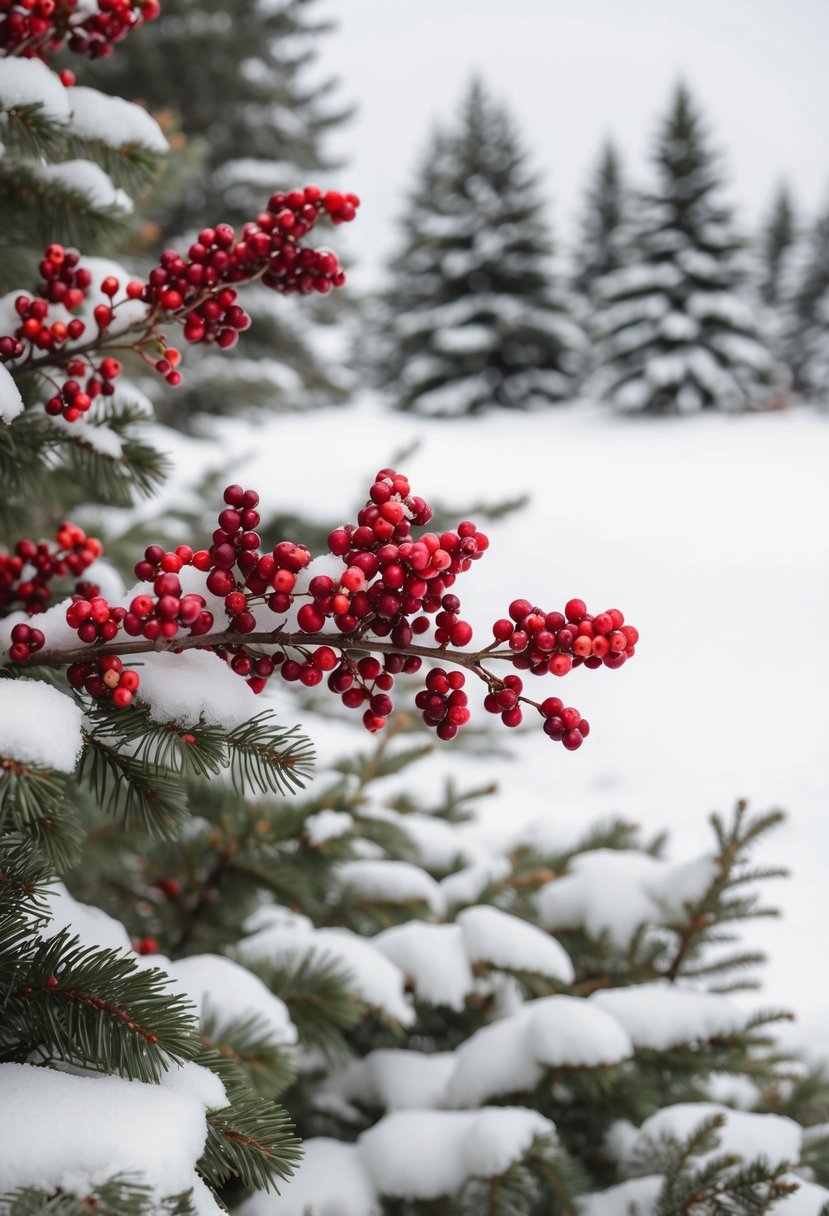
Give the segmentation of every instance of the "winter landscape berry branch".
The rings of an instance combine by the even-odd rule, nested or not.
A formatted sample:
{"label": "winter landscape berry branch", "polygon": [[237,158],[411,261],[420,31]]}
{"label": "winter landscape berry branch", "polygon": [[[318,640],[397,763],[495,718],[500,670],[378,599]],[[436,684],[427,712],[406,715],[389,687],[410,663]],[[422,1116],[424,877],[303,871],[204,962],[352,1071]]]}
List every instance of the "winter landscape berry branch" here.
{"label": "winter landscape berry branch", "polygon": [[265,209],[237,233],[230,224],[203,229],[184,257],[168,249],[144,282],[108,274],[97,283],[77,252],[56,243],[49,245],[39,267],[42,280],[34,295],[19,293],[14,302],[19,324],[12,334],[0,335],[0,362],[20,373],[35,372],[50,390],[44,411],[73,424],[86,415],[96,401],[114,395],[114,383],[124,370],[116,355],[131,351],[175,388],[181,383],[181,352],[168,341],[165,330],[179,325],[186,343],[213,344],[226,351],[236,345],[240,333],[250,327],[250,317],[238,301],[238,289],[257,281],[280,294],[325,294],[345,283],[345,274],[334,252],[300,244],[323,214],[336,224],[352,221],[360,202],[357,196],[308,186],[301,190],[272,193]]}
{"label": "winter landscape berry branch", "polygon": [[[452,739],[470,719],[464,669],[485,684],[484,707],[510,728],[521,724],[525,706],[541,714],[545,733],[571,751],[580,747],[590,728],[580,712],[554,695],[538,701],[525,694],[522,678],[514,671],[499,676],[486,664],[503,663],[536,676],[563,676],[575,666],[619,668],[634,654],[639,635],[616,608],[592,616],[581,599],[569,599],[562,612],[548,612],[518,597],[492,626],[493,641],[472,651],[473,627],[461,617],[461,601],[452,589],[456,581],[490,547],[488,538],[468,519],[441,533],[423,531],[433,516],[428,502],[412,493],[408,478],[391,468],[379,470],[356,522],[331,531],[327,552],[313,559],[307,546],[282,540],[268,553],[260,552],[258,493],[233,484],[227,488],[209,549],[148,547],[134,572],[153,594],[138,587],[123,604],[112,604],[99,594],[76,594],[65,611],[65,621],[83,645],[49,644],[49,631],[20,620],[12,626],[9,656],[13,663],[65,668],[69,684],[81,694],[124,708],[132,703],[140,684],[140,672],[124,666],[124,658],[161,650],[208,649],[222,659],[258,694],[277,671],[285,682],[314,687],[323,681],[348,709],[363,709],[362,723],[370,732],[382,729],[395,706],[390,695],[397,675],[418,673],[425,659],[442,665],[429,670],[414,703],[441,740]],[[434,645],[414,641],[431,631]],[[24,540],[17,549],[29,554],[34,546]],[[6,593],[22,598],[19,582]],[[29,580],[28,567],[22,566],[18,578]]]}

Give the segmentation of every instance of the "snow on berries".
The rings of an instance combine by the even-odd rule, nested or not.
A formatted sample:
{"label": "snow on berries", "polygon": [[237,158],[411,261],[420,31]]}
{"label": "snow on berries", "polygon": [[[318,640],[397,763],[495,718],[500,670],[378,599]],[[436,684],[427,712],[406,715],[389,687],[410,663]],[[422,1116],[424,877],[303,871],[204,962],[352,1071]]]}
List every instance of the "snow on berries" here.
{"label": "snow on berries", "polygon": [[144,281],[108,273],[97,279],[78,252],[52,242],[38,266],[41,280],[33,293],[21,293],[14,299],[18,323],[12,334],[0,334],[0,363],[37,372],[48,365],[50,374],[42,379],[50,394],[44,403],[46,413],[72,423],[79,421],[100,401],[112,396],[123,366],[111,351],[128,347],[173,388],[182,383],[181,351],[168,337],[169,328],[179,328],[184,342],[231,349],[252,321],[239,300],[239,288],[256,281],[281,294],[325,294],[345,283],[345,273],[333,251],[301,243],[322,216],[336,224],[353,220],[360,204],[358,196],[310,187],[272,195],[263,211],[238,231],[224,222],[202,230],[185,256],[167,249]]}
{"label": "snow on berries", "polygon": [[[561,676],[578,667],[617,669],[635,654],[638,633],[615,607],[592,616],[581,599],[570,599],[561,611],[548,611],[518,597],[492,625],[492,641],[476,649],[455,583],[489,548],[489,540],[470,519],[442,532],[429,530],[433,509],[394,468],[380,469],[355,520],[330,531],[327,552],[316,556],[303,544],[286,538],[263,550],[258,492],[235,484],[226,487],[209,546],[196,549],[185,542],[172,550],[150,544],[134,568],[139,584],[123,604],[111,604],[94,589],[77,589],[66,610],[66,621],[79,638],[79,651],[51,650],[43,633],[22,622],[14,627],[9,657],[17,664],[67,665],[70,685],[81,694],[126,708],[139,693],[139,674],[123,665],[123,656],[151,650],[202,648],[214,654],[260,694],[273,676],[309,688],[324,684],[346,709],[359,712],[366,730],[381,731],[394,710],[395,685],[399,676],[415,676],[429,663],[413,701],[425,724],[442,740],[452,739],[472,718],[465,678],[470,672],[484,683],[483,707],[509,729],[520,726],[529,710],[540,715],[546,736],[572,751],[579,748],[591,729],[580,711],[554,695],[538,701],[527,694],[521,674]],[[26,540],[14,557],[0,559],[0,592],[6,562],[7,596],[19,598],[37,612],[38,596],[23,597],[16,579],[39,548]],[[73,573],[87,560],[89,542],[79,530],[64,524],[58,542],[72,544]],[[497,662],[512,669],[502,676],[490,667]]]}

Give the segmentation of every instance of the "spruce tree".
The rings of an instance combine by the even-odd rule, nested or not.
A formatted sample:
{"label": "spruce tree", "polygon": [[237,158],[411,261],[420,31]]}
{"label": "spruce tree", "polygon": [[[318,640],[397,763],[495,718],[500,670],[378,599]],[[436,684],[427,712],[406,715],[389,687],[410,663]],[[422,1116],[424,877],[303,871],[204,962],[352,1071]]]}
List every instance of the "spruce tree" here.
{"label": "spruce tree", "polygon": [[629,220],[630,196],[624,180],[619,152],[609,139],[603,147],[592,178],[585,193],[580,218],[580,232],[574,255],[574,271],[573,282],[576,291],[590,303],[594,301],[598,280],[623,265],[629,240]]}
{"label": "spruce tree", "polygon": [[686,86],[679,85],[659,132],[655,149],[656,185],[643,201],[630,264],[603,279],[599,287],[597,367],[584,392],[609,401],[619,410],[632,413],[685,413],[705,409],[731,410],[766,408],[782,389],[782,374],[758,329],[743,262],[743,245],[734,228],[730,212],[721,199],[721,176],[701,119]]}
{"label": "spruce tree", "polygon": [[457,123],[434,132],[409,195],[399,248],[389,267],[389,283],[379,303],[377,329],[370,341],[377,382],[386,388],[396,408],[443,416],[479,413],[490,408],[527,409],[560,401],[569,393],[579,332],[561,301],[551,270],[551,243],[537,179],[530,170],[512,118],[476,79],[465,96]]}
{"label": "spruce tree", "polygon": [[824,404],[829,400],[829,209],[827,209],[804,236],[792,275],[793,287],[784,318],[783,329],[783,344],[793,376],[795,389],[805,398]]}
{"label": "spruce tree", "polygon": [[768,218],[761,231],[759,245],[759,282],[762,299],[771,309],[778,309],[785,303],[786,293],[787,268],[791,260],[797,237],[796,216],[790,192],[786,185],[782,185],[775,196]]}
{"label": "spruce tree", "polygon": [[[147,29],[143,40],[130,40],[116,58],[95,64],[95,75],[104,85],[147,104],[154,113],[173,115],[196,161],[176,191],[164,189],[144,203],[148,217],[158,228],[158,245],[180,244],[220,218],[235,225],[255,214],[270,191],[290,188],[298,181],[311,181],[339,166],[330,144],[350,112],[337,98],[337,79],[319,77],[319,45],[332,32],[332,24],[317,14],[318,0],[240,0],[231,7],[221,0],[166,0],[163,21]],[[273,308],[271,293],[254,289],[248,295],[247,308],[256,323],[244,349],[219,357],[208,356],[160,411],[166,423],[188,429],[196,425],[195,414],[236,412],[254,407],[272,410],[310,408],[344,401],[353,385],[344,358],[331,358],[332,343],[327,333],[338,314],[323,300]]]}

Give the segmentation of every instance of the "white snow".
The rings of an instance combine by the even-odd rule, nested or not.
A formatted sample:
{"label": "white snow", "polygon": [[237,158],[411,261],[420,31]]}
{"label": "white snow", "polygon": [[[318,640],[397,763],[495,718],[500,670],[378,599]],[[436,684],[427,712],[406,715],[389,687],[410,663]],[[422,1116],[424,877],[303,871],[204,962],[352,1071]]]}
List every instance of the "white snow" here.
{"label": "white snow", "polygon": [[[71,697],[49,685],[32,679],[0,680],[0,756],[23,765],[31,765],[72,773],[82,748],[82,711]],[[41,617],[37,617],[34,623],[39,626]]]}
{"label": "white snow", "polygon": [[211,1015],[216,1019],[218,1035],[232,1021],[242,1021],[254,1015],[264,1028],[264,1037],[271,1046],[282,1046],[297,1043],[297,1032],[284,1002],[272,993],[260,979],[246,968],[222,956],[207,954],[187,957],[174,961],[150,958],[151,964],[161,966],[172,976],[174,989],[182,992],[195,1003],[203,1019]]}
{"label": "white snow", "polygon": [[343,889],[359,897],[356,902],[403,904],[418,903],[425,904],[435,915],[442,915],[445,910],[445,900],[440,885],[424,870],[407,861],[382,860],[360,860],[345,862],[336,867],[333,878]]}
{"label": "white snow", "polygon": [[663,1177],[659,1175],[645,1175],[624,1181],[603,1191],[582,1194],[577,1201],[583,1216],[647,1216],[653,1209],[663,1183]]}
{"label": "white snow", "polygon": [[327,841],[349,833],[353,829],[354,823],[353,817],[347,812],[326,809],[306,818],[304,825],[304,832],[309,844],[313,847],[323,846]]}
{"label": "white snow", "polygon": [[414,1013],[403,992],[404,973],[367,940],[346,929],[312,929],[302,924],[282,925],[277,922],[261,929],[238,943],[237,950],[242,961],[262,961],[277,966],[297,957],[309,956],[335,964],[347,973],[356,993],[367,1005],[383,1011],[391,1018],[407,1026],[414,1021]]}
{"label": "white snow", "polygon": [[798,1189],[790,1195],[782,1198],[771,1205],[768,1212],[774,1216],[819,1216],[829,1200],[829,1189],[796,1175],[783,1174],[781,1181],[797,1184]]}
{"label": "white snow", "polygon": [[559,942],[532,924],[494,907],[484,905],[465,909],[456,918],[462,930],[465,949],[471,963],[486,962],[495,967],[550,976],[569,984],[575,978],[570,958]]}
{"label": "white snow", "polygon": [[715,876],[716,866],[713,857],[702,857],[694,861],[677,865],[634,850],[597,849],[574,857],[567,873],[542,887],[537,897],[541,921],[549,929],[582,928],[594,938],[606,933],[615,945],[625,947],[641,923],[664,925],[682,918],[685,903],[692,904],[702,896]]}
{"label": "white snow", "polygon": [[327,1078],[322,1087],[322,1092],[331,1091],[350,1101],[355,1101],[366,1107],[380,1107],[386,1110],[405,1109],[435,1109],[445,1104],[447,1084],[454,1067],[454,1056],[452,1052],[427,1053],[398,1049],[378,1049],[355,1061],[342,1072]]}
{"label": "white snow", "polygon": [[646,1153],[648,1144],[666,1136],[683,1141],[703,1119],[713,1115],[724,1115],[726,1120],[724,1126],[717,1132],[719,1147],[699,1155],[698,1160],[705,1161],[719,1154],[735,1154],[747,1160],[764,1155],[772,1165],[783,1163],[795,1164],[799,1161],[802,1142],[802,1130],[798,1124],[786,1117],[769,1114],[756,1114],[733,1110],[715,1103],[682,1103],[664,1108],[645,1120],[639,1130],[630,1154]]}
{"label": "white snow", "polygon": [[192,726],[201,722],[208,725],[218,725],[230,731],[257,714],[263,707],[245,681],[218,657],[207,651],[189,649],[177,654],[170,652],[152,652],[142,655],[136,666],[140,676],[139,697],[148,704],[151,720],[158,722],[172,722],[182,726]]}
{"label": "white snow", "polygon": [[512,865],[508,858],[497,857],[486,861],[482,861],[458,870],[440,881],[448,908],[474,903],[489,885],[496,885],[507,880],[512,871]]}
{"label": "white snow", "polygon": [[81,418],[71,423],[61,415],[51,416],[44,414],[50,425],[75,442],[113,460],[119,460],[123,453],[124,442],[122,437],[106,425]]}
{"label": "white snow", "polygon": [[359,1146],[324,1137],[303,1141],[303,1157],[292,1179],[280,1188],[282,1195],[257,1191],[237,1209],[239,1216],[320,1216],[380,1216],[381,1208],[376,1190]]}
{"label": "white snow", "polygon": [[536,1112],[520,1108],[503,1107],[471,1112],[422,1111],[400,1111],[387,1115],[360,1137],[358,1144],[379,1192],[385,1196],[427,1200],[454,1194],[470,1177],[489,1177],[502,1173],[527,1152],[536,1138],[555,1136],[554,1124]]}
{"label": "white snow", "polygon": [[198,1180],[195,1169],[206,1139],[205,1103],[192,1087],[146,1084],[110,1075],[78,1076],[25,1064],[0,1063],[0,1089],[4,1095],[0,1108],[0,1192],[23,1186],[38,1186],[50,1191],[59,1187],[81,1196],[117,1173],[138,1174],[153,1187],[158,1198],[198,1186],[200,1216],[222,1211]]}
{"label": "white snow", "polygon": [[540,1081],[545,1068],[605,1066],[618,1063],[632,1055],[633,1046],[625,1030],[613,1017],[584,999],[564,996],[554,996],[528,1002],[515,1013],[478,1030],[456,1049],[456,1067],[449,1084],[448,1096],[452,1105],[471,1106],[498,1095],[523,1092],[534,1087]]}
{"label": "white snow", "polygon": [[75,900],[61,882],[51,885],[44,898],[45,909],[50,919],[39,931],[44,940],[53,937],[63,929],[67,929],[72,937],[77,936],[81,947],[98,947],[128,952],[134,959],[128,934],[122,924],[101,909]]}
{"label": "white snow", "polygon": [[20,414],[24,407],[22,398],[16,383],[13,377],[5,366],[0,365],[0,419],[6,423],[10,423]]}
{"label": "white snow", "polygon": [[595,991],[589,999],[614,1017],[627,1031],[635,1046],[662,1051],[673,1045],[726,1036],[743,1031],[747,1020],[746,1012],[726,997],[718,994],[696,991],[684,987],[655,983]]}
{"label": "white snow", "polygon": [[416,920],[383,931],[371,939],[374,946],[399,967],[413,984],[416,998],[426,1004],[447,1006],[458,1011],[463,1009],[466,999],[473,990],[474,982],[461,928],[457,924],[435,925]]}
{"label": "white snow", "polygon": [[132,199],[121,189],[116,187],[103,169],[89,161],[79,159],[52,164],[35,166],[37,174],[45,180],[59,182],[68,189],[85,195],[91,207],[102,210],[113,208],[130,214],[133,209]]}
{"label": "white snow", "polygon": [[56,122],[65,123],[69,116],[70,108],[66,89],[56,74],[37,58],[4,57],[0,77],[0,109],[9,110],[15,107],[39,104],[42,108],[42,114]]}
{"label": "white snow", "polygon": [[126,145],[139,144],[155,152],[163,154],[169,150],[169,145],[158,124],[145,109],[120,97],[107,95],[96,89],[77,85],[66,90],[72,112],[71,127],[73,132],[86,140],[96,140],[116,149],[122,148]]}

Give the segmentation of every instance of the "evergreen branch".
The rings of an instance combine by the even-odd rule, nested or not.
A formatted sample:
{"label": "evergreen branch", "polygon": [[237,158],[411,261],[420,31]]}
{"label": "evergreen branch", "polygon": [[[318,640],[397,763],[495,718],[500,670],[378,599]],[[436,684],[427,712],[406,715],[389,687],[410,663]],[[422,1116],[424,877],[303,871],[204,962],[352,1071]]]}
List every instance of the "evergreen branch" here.
{"label": "evergreen branch", "polygon": [[354,994],[350,976],[333,961],[311,953],[298,954],[276,967],[261,965],[250,968],[267,983],[271,991],[285,1002],[298,1033],[300,1042],[307,1051],[317,1049],[333,1060],[349,1054],[343,1032],[357,1025],[362,1015],[362,1004]]}
{"label": "evergreen branch", "polygon": [[103,729],[93,729],[85,733],[83,750],[77,776],[78,782],[88,784],[96,800],[111,814],[121,814],[127,823],[139,823],[149,833],[173,840],[188,816],[188,809],[182,782],[176,774],[122,751],[115,740]]}
{"label": "evergreen branch", "polygon": [[88,194],[52,178],[46,179],[27,163],[4,158],[4,173],[0,179],[0,209],[12,215],[21,211],[26,213],[30,241],[44,245],[50,240],[86,248],[108,248],[127,230],[129,218],[127,213],[113,206],[98,207]]}
{"label": "evergreen branch", "polygon": [[156,968],[139,968],[132,958],[115,950],[83,947],[65,929],[52,938],[38,943],[26,959],[20,961],[18,977],[6,1002],[7,1033],[18,1045],[23,1060],[34,1047],[82,1067],[119,1073],[131,1079],[157,1082],[170,1060],[183,1061],[193,1057],[199,1048],[191,1008],[187,1000],[170,991],[170,977]]}
{"label": "evergreen branch", "polygon": [[284,1108],[265,1098],[250,1096],[237,1098],[228,1108],[207,1114],[208,1135],[204,1153],[199,1163],[199,1170],[207,1183],[217,1188],[231,1178],[238,1178],[245,1187],[260,1190],[278,1189],[276,1181],[290,1178],[302,1154],[298,1139],[293,1133],[291,1122]]}
{"label": "evergreen branch", "polygon": [[66,147],[66,158],[81,158],[97,163],[108,175],[113,183],[126,189],[128,193],[133,194],[152,185],[163,168],[165,156],[138,142],[129,142],[115,147],[98,139],[85,139],[70,131]]}
{"label": "evergreen branch", "polygon": [[14,831],[21,833],[34,845],[45,853],[60,872],[78,862],[83,840],[83,831],[69,810],[66,796],[69,780],[67,776],[42,767],[22,764],[7,758],[0,761],[0,832]]}
{"label": "evergreen branch", "polygon": [[[252,1088],[267,1097],[277,1098],[296,1078],[296,1065],[289,1047],[273,1044],[271,1031],[260,1015],[254,1014],[230,1021],[222,1020],[208,1009],[201,1017],[200,1038],[206,1050],[197,1060],[218,1072],[222,1080],[231,1086]],[[218,1069],[214,1066],[216,1059],[221,1062]],[[222,1064],[231,1066],[221,1072]]]}
{"label": "evergreen branch", "polygon": [[0,1197],[0,1216],[184,1216],[197,1216],[190,1192],[165,1198],[159,1202],[154,1188],[128,1175],[118,1174],[95,1187],[85,1195],[69,1194],[60,1190],[50,1192],[34,1186],[19,1188]]}
{"label": "evergreen branch", "polygon": [[46,914],[43,899],[53,879],[51,869],[26,838],[4,831],[0,837],[0,917],[12,914],[25,920],[43,919]]}
{"label": "evergreen branch", "polygon": [[0,128],[3,140],[8,149],[30,159],[42,159],[48,162],[58,159],[65,146],[68,128],[65,123],[58,121],[47,111],[42,102],[8,106],[0,105]]}
{"label": "evergreen branch", "polygon": [[276,727],[271,711],[263,711],[228,734],[226,740],[229,751],[231,780],[239,792],[252,788],[264,793],[287,793],[303,787],[305,778],[309,775],[314,753],[308,741],[296,734],[297,728],[283,729]]}

